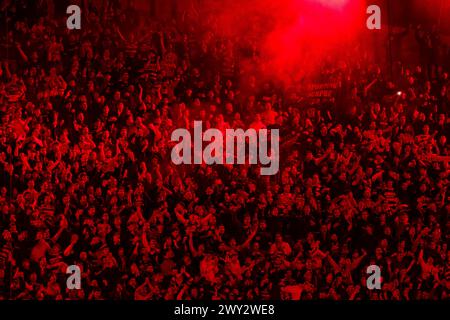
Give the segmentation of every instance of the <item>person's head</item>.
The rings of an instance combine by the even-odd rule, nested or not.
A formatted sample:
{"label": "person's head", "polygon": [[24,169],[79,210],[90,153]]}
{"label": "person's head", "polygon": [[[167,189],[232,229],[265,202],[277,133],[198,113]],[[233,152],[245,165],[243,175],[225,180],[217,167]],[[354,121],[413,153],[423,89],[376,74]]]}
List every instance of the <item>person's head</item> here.
{"label": "person's head", "polygon": [[10,242],[12,240],[12,236],[10,231],[9,230],[5,230],[2,232],[2,236],[3,238],[6,242]]}
{"label": "person's head", "polygon": [[275,243],[280,244],[284,241],[283,240],[281,233],[276,233],[275,238]]}

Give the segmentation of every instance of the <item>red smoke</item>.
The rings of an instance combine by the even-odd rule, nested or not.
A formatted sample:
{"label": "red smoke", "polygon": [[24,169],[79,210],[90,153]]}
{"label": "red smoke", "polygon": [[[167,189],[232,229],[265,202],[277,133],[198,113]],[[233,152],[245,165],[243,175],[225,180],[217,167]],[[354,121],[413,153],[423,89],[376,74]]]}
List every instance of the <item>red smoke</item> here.
{"label": "red smoke", "polygon": [[278,22],[276,27],[265,40],[265,50],[272,65],[272,70],[277,75],[284,78],[288,76],[300,77],[313,74],[327,55],[337,55],[356,40],[357,35],[365,26],[362,18],[365,12],[359,1],[333,0],[284,0],[284,4],[276,17]]}
{"label": "red smoke", "polygon": [[335,9],[340,9],[345,7],[351,1],[349,0],[311,0],[311,2],[313,2],[320,3],[321,5]]}
{"label": "red smoke", "polygon": [[339,52],[345,52],[348,46],[355,42],[356,38],[365,27],[365,0],[243,0],[241,1],[226,1],[220,5],[221,9],[217,18],[215,31],[225,33],[235,39],[242,39],[249,38],[256,39],[256,44],[261,49],[263,76],[275,77],[288,83],[292,77],[299,78],[314,74],[320,64],[328,55],[336,59]]}

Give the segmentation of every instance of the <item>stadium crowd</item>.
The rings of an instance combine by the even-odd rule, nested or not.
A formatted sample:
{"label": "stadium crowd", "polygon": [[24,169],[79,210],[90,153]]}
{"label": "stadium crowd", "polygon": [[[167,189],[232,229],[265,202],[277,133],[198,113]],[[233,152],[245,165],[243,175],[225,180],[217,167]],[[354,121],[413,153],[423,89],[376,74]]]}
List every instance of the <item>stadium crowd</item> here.
{"label": "stadium crowd", "polygon": [[[123,299],[281,299],[388,300],[447,299],[450,286],[448,239],[449,108],[448,73],[442,66],[401,66],[393,80],[380,68],[354,56],[352,62],[324,65],[321,74],[339,83],[335,96],[322,103],[310,103],[300,95],[270,81],[261,82],[254,68],[241,69],[243,58],[258,67],[257,47],[198,30],[180,31],[178,24],[147,21],[145,29],[138,18],[132,33],[123,31],[124,19],[135,14],[112,6],[103,12],[90,9],[81,30],[66,30],[64,20],[43,16],[4,15],[6,11],[17,12],[22,1],[12,1],[1,13],[10,26],[4,42],[9,54],[0,63],[0,299],[76,300]],[[193,120],[203,120],[204,126],[218,128],[279,128],[281,141],[280,173],[275,176],[260,176],[258,166],[238,165],[233,166],[175,165],[170,161],[171,133],[175,128],[191,128]],[[66,289],[66,266],[78,265],[83,273],[81,290]],[[369,290],[366,285],[368,265],[381,267],[382,290]]]}

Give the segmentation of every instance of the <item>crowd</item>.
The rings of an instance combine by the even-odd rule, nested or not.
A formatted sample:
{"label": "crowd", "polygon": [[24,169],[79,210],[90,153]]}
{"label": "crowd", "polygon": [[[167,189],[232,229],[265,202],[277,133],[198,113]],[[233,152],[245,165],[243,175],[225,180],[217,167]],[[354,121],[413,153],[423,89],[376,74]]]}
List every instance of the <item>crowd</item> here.
{"label": "crowd", "polygon": [[[113,6],[102,12],[90,9],[81,30],[67,31],[64,19],[14,15],[22,1],[14,1],[2,8],[2,16],[10,27],[3,42],[8,54],[0,63],[0,299],[74,300],[127,299],[263,299],[404,300],[449,298],[450,282],[448,240],[449,197],[447,193],[449,166],[449,82],[447,69],[437,66],[431,75],[420,66],[403,66],[394,82],[378,66],[361,61],[323,67],[322,71],[340,83],[334,99],[314,105],[289,92],[273,81],[261,82],[252,68],[240,69],[242,57],[259,65],[255,47],[242,48],[242,43],[197,30],[181,31],[175,22],[162,24],[144,20],[147,25],[124,31],[125,12]],[[205,128],[280,128],[280,172],[275,176],[261,176],[257,165],[175,165],[170,161],[171,133],[175,128],[191,128],[194,120],[202,120]],[[82,272],[82,289],[73,291],[66,288],[67,265],[78,265]],[[366,285],[368,265],[381,267],[382,290],[369,290]]]}

